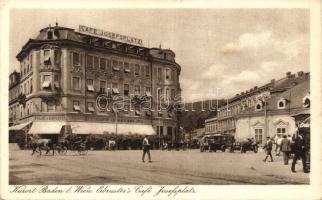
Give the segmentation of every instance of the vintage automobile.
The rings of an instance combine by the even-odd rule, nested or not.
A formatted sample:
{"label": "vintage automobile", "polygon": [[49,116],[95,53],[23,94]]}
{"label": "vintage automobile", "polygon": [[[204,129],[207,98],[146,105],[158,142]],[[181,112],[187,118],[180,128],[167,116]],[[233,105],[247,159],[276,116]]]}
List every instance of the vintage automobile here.
{"label": "vintage automobile", "polygon": [[254,141],[250,140],[252,139],[248,139],[245,141],[240,142],[241,148],[241,153],[246,153],[248,151],[254,151],[254,153],[257,153],[258,151],[258,143]]}
{"label": "vintage automobile", "polygon": [[218,150],[222,150],[220,151],[225,152],[225,150],[231,146],[231,139],[233,136],[225,134],[214,134],[212,135],[206,135],[200,139],[200,152],[204,152],[208,150],[210,152],[215,152]]}

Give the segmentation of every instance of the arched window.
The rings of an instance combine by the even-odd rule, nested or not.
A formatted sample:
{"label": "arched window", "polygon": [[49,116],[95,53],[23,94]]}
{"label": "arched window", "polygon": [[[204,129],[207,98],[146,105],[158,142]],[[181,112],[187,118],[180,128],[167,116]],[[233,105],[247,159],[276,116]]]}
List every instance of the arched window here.
{"label": "arched window", "polygon": [[310,100],[309,96],[307,96],[303,98],[303,107],[308,108],[310,108]]}
{"label": "arched window", "polygon": [[48,31],[47,34],[47,39],[53,39],[53,32],[52,31]]}
{"label": "arched window", "polygon": [[255,107],[255,111],[261,111],[263,107],[261,102],[258,102]]}
{"label": "arched window", "polygon": [[286,107],[286,99],[282,98],[283,99],[278,100],[277,104],[277,108],[280,109],[285,109]]}

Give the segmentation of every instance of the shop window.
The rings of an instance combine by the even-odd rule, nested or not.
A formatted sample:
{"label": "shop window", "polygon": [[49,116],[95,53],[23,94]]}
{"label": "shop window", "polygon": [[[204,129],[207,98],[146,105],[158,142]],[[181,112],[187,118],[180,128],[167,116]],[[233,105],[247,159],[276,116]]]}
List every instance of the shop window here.
{"label": "shop window", "polygon": [[87,110],[90,112],[94,112],[95,111],[94,107],[94,103],[92,102],[88,102],[87,105]]}
{"label": "shop window", "polygon": [[140,73],[140,66],[137,64],[135,64],[135,74],[137,77]]}
{"label": "shop window", "polygon": [[86,82],[87,87],[87,91],[94,92],[95,91],[94,88],[94,83],[93,79],[87,79]]}
{"label": "shop window", "polygon": [[129,84],[124,84],[124,96],[128,96],[129,94]]}
{"label": "shop window", "polygon": [[100,58],[100,69],[102,70],[106,70],[106,59],[102,58]]}
{"label": "shop window", "polygon": [[73,83],[72,88],[75,90],[80,90],[81,88],[80,77],[72,77],[72,85]]}
{"label": "shop window", "polygon": [[167,126],[167,135],[172,136],[173,130],[173,128],[169,126],[168,128]]}
{"label": "shop window", "polygon": [[124,63],[124,72],[126,73],[130,73],[130,68],[129,63]]}

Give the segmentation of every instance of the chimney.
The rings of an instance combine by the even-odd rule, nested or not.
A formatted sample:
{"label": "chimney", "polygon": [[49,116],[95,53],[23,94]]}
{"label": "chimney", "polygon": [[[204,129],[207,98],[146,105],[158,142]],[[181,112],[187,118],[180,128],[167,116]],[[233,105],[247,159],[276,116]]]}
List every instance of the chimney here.
{"label": "chimney", "polygon": [[254,90],[258,89],[258,86],[256,86],[255,85]]}
{"label": "chimney", "polygon": [[291,74],[291,72],[287,72],[286,74],[287,78],[290,78]]}
{"label": "chimney", "polygon": [[299,71],[298,73],[297,71],[298,77],[302,77],[304,73],[303,71]]}

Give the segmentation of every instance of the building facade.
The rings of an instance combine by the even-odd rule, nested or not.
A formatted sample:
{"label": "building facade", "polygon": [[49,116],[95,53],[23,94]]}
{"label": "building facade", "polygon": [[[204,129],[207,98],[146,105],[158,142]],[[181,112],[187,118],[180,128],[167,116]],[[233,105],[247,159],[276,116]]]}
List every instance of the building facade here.
{"label": "building facade", "polygon": [[[242,92],[229,99],[227,99],[226,104],[218,108],[216,118],[210,119],[205,120],[205,127],[210,126],[214,126],[214,124],[217,124],[217,129],[214,131],[207,131],[210,133],[226,133],[236,135],[236,124],[239,119],[239,114],[249,109],[253,109],[265,112],[265,105],[267,100],[284,92],[288,90],[296,85],[304,82],[309,79],[309,73],[305,73],[301,71],[296,74],[298,75],[288,72],[285,77],[279,80],[272,79],[271,82],[259,87],[256,86],[244,92]],[[265,141],[266,137],[262,140]]]}
{"label": "building facade", "polygon": [[[142,134],[149,134],[156,133],[162,135],[170,135],[175,140],[177,132],[177,115],[173,109],[161,109],[171,104],[175,97],[180,95],[179,77],[181,68],[175,61],[175,53],[169,49],[153,48],[148,48],[141,46],[84,34],[69,28],[61,27],[56,24],[56,26],[43,28],[35,39],[29,39],[17,56],[20,63],[20,78],[17,85],[10,87],[10,94],[17,90],[19,95],[13,96],[9,103],[9,109],[14,111],[16,121],[11,120],[14,129],[20,124],[32,124],[29,133],[35,134],[43,132],[54,133],[68,130],[77,134],[101,134],[105,132],[115,132],[127,134],[128,132]],[[168,101],[160,101],[160,96],[166,96]],[[46,125],[49,130],[43,130]]]}

